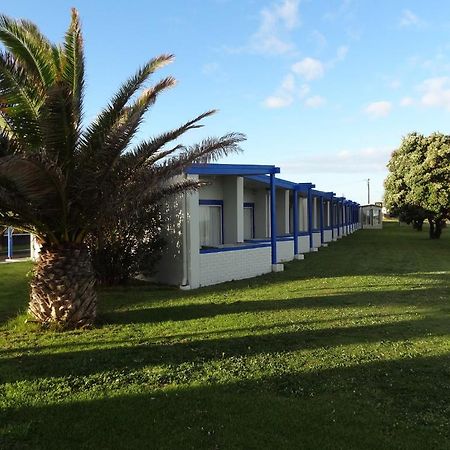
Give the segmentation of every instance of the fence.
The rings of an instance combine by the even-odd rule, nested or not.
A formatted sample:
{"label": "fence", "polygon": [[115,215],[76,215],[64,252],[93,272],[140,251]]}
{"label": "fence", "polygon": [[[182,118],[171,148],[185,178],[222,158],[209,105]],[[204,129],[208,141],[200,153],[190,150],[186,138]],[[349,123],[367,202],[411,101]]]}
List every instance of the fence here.
{"label": "fence", "polygon": [[0,226],[0,260],[8,260],[20,258],[26,258],[31,256],[31,235],[9,227]]}

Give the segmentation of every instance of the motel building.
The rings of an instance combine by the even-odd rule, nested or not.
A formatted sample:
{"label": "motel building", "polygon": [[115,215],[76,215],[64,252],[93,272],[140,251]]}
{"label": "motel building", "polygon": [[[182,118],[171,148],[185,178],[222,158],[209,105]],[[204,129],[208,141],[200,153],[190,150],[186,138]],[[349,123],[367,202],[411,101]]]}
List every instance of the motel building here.
{"label": "motel building", "polygon": [[305,253],[318,251],[319,248],[350,234],[359,228],[359,205],[342,197],[335,197],[335,193],[316,190],[313,183],[296,183],[276,178],[280,171],[277,166],[224,164],[195,164],[185,171],[183,178],[197,180],[205,183],[198,191],[183,194],[163,205],[164,230],[167,247],[157,268],[156,281],[177,286],[183,289],[192,289],[228,281],[249,278],[271,272],[283,271],[283,263],[296,259],[303,259]]}

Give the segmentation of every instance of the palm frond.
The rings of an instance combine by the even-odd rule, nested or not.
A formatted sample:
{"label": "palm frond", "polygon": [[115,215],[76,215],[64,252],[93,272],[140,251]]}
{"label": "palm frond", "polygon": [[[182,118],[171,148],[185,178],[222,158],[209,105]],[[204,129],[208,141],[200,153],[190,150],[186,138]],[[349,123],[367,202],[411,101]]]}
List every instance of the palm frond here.
{"label": "palm frond", "polygon": [[171,77],[166,77],[151,88],[143,92],[133,104],[125,109],[113,128],[105,138],[103,145],[99,147],[94,155],[79,155],[79,159],[80,163],[78,175],[79,192],[86,196],[86,202],[96,205],[96,202],[92,202],[93,197],[100,201],[97,196],[102,194],[103,183],[107,180],[107,176],[111,171],[123,152],[128,146],[142,121],[144,115],[150,106],[154,104],[158,95],[165,90],[172,87],[176,81]]}
{"label": "palm frond", "polygon": [[51,88],[47,89],[47,93],[40,117],[40,126],[42,137],[42,144],[48,156],[50,157],[64,168],[71,168],[73,165],[73,158],[76,148],[78,133],[76,122],[72,105],[72,97],[69,86],[63,82],[56,82]]}
{"label": "palm frond", "polygon": [[201,181],[187,179],[180,181],[155,189],[148,188],[142,191],[140,198],[153,203],[161,202],[162,200],[175,195],[186,192],[193,192],[206,185],[206,183]]}
{"label": "palm frond", "polygon": [[50,86],[55,78],[55,68],[53,64],[52,51],[52,46],[50,42],[38,29],[33,23],[25,20],[14,20],[4,15],[0,15],[0,40],[16,59],[22,62],[28,71],[38,78],[44,86]]}
{"label": "palm frond", "polygon": [[148,141],[143,142],[130,152],[130,156],[134,161],[134,165],[133,169],[136,170],[143,166],[150,166],[159,160],[181,149],[181,146],[176,146],[169,150],[164,151],[160,151],[166,144],[177,139],[189,130],[203,127],[203,125],[198,123],[203,119],[216,113],[218,110],[210,110],[198,116],[192,120],[187,122],[176,129],[164,133]]}
{"label": "palm frond", "polygon": [[37,88],[34,78],[30,78],[25,69],[18,64],[11,55],[0,53],[0,97],[3,103],[0,114],[16,135],[20,139],[32,146],[37,147],[40,143],[40,138],[38,122],[39,113],[39,109],[44,96]]}
{"label": "palm frond", "polygon": [[189,147],[183,152],[170,158],[153,168],[154,175],[162,179],[166,179],[181,174],[186,167],[193,163],[204,163],[214,161],[220,158],[228,155],[232,153],[241,152],[242,150],[239,144],[247,139],[243,133],[230,133],[218,138],[208,138],[199,143]]}
{"label": "palm frond", "polygon": [[14,154],[20,151],[20,147],[15,140],[11,138],[11,133],[5,128],[0,128],[0,158],[9,155]]}
{"label": "palm frond", "polygon": [[104,109],[93,123],[86,130],[81,137],[81,141],[80,152],[93,153],[102,143],[105,138],[111,131],[123,113],[123,109],[135,94],[155,71],[163,67],[173,61],[173,55],[162,55],[151,60],[145,65],[137,71],[138,72],[123,84],[113,98],[112,102]]}
{"label": "palm frond", "polygon": [[71,86],[71,90],[73,113],[77,129],[81,129],[81,124],[83,112],[84,73],[84,60],[83,43],[78,12],[73,7],[72,12],[72,19],[68,31],[66,32],[64,46],[64,63],[62,68],[62,78]]}

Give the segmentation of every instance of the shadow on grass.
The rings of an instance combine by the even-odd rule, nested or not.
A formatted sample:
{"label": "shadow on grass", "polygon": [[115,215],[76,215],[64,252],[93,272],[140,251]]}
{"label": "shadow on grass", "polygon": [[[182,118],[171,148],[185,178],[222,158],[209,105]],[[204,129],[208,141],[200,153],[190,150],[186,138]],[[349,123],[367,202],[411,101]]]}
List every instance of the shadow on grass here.
{"label": "shadow on grass", "polygon": [[372,325],[291,331],[252,335],[233,337],[214,337],[202,340],[185,339],[181,340],[167,340],[163,342],[152,340],[131,343],[124,341],[119,345],[101,349],[87,349],[57,353],[44,353],[26,354],[4,358],[0,370],[0,383],[24,380],[69,376],[83,376],[107,371],[139,369],[147,366],[166,365],[171,364],[176,365],[192,362],[199,363],[233,357],[246,357],[260,354],[289,352],[379,342],[396,342],[419,338],[441,337],[449,334],[448,317],[417,319]]}
{"label": "shadow on grass", "polygon": [[[201,340],[223,335],[236,335],[257,333],[259,334],[263,331],[273,331],[279,333],[283,333],[305,327],[310,327],[323,324],[327,324],[340,323],[348,321],[367,320],[376,321],[395,320],[401,317],[410,318],[412,313],[397,313],[393,314],[377,314],[348,316],[347,318],[335,317],[331,319],[311,320],[292,320],[288,322],[275,322],[269,325],[254,325],[246,327],[238,327],[214,329],[206,331],[195,331],[183,333],[176,332],[167,334],[160,336],[152,336],[152,342],[169,342],[177,340]],[[110,347],[114,347],[138,345],[143,342],[139,335],[125,342],[123,338],[115,339],[89,339],[89,335],[86,335],[87,340],[80,339],[73,342],[65,342],[61,344],[52,343],[51,345],[37,345],[24,347],[18,346],[10,348],[0,348],[0,357],[4,357],[8,355],[14,355],[21,356],[26,353],[31,354],[38,354],[49,350],[52,352],[63,350],[70,350],[74,351],[85,350],[89,348],[106,349]]]}
{"label": "shadow on grass", "polygon": [[103,313],[100,317],[100,322],[104,324],[154,323],[168,321],[182,321],[214,317],[222,315],[265,312],[275,312],[291,310],[297,310],[366,307],[394,306],[396,305],[420,307],[427,307],[438,304],[442,304],[440,297],[447,296],[448,292],[446,288],[430,288],[416,285],[416,289],[393,291],[365,291],[353,293],[344,292],[338,295],[317,296],[286,299],[243,300],[179,305],[163,307],[143,308],[132,310],[122,310]]}
{"label": "shadow on grass", "polygon": [[77,402],[68,402],[40,407],[29,406],[5,411],[0,415],[3,435],[0,439],[0,448],[89,449],[177,449],[181,448],[204,449],[362,449],[395,449],[448,448],[449,430],[448,426],[450,387],[447,381],[450,370],[450,356],[438,356],[369,363],[357,366],[334,368],[312,373],[296,373],[226,384],[151,390],[142,385],[141,394],[112,396]]}

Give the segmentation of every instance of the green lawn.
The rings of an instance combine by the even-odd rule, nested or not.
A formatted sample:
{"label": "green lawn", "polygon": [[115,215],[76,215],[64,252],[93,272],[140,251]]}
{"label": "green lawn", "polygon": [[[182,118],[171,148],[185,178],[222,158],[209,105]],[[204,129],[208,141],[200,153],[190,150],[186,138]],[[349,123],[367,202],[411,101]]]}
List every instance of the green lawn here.
{"label": "green lawn", "polygon": [[99,326],[91,331],[63,333],[34,331],[16,311],[26,308],[28,262],[0,266],[0,448],[35,449],[159,449],[163,448],[184,449],[439,449],[450,448],[450,231],[445,231],[441,241],[429,241],[426,235],[390,222],[383,231],[361,231],[285,267],[285,272],[186,293],[173,289],[144,285],[101,291]]}

